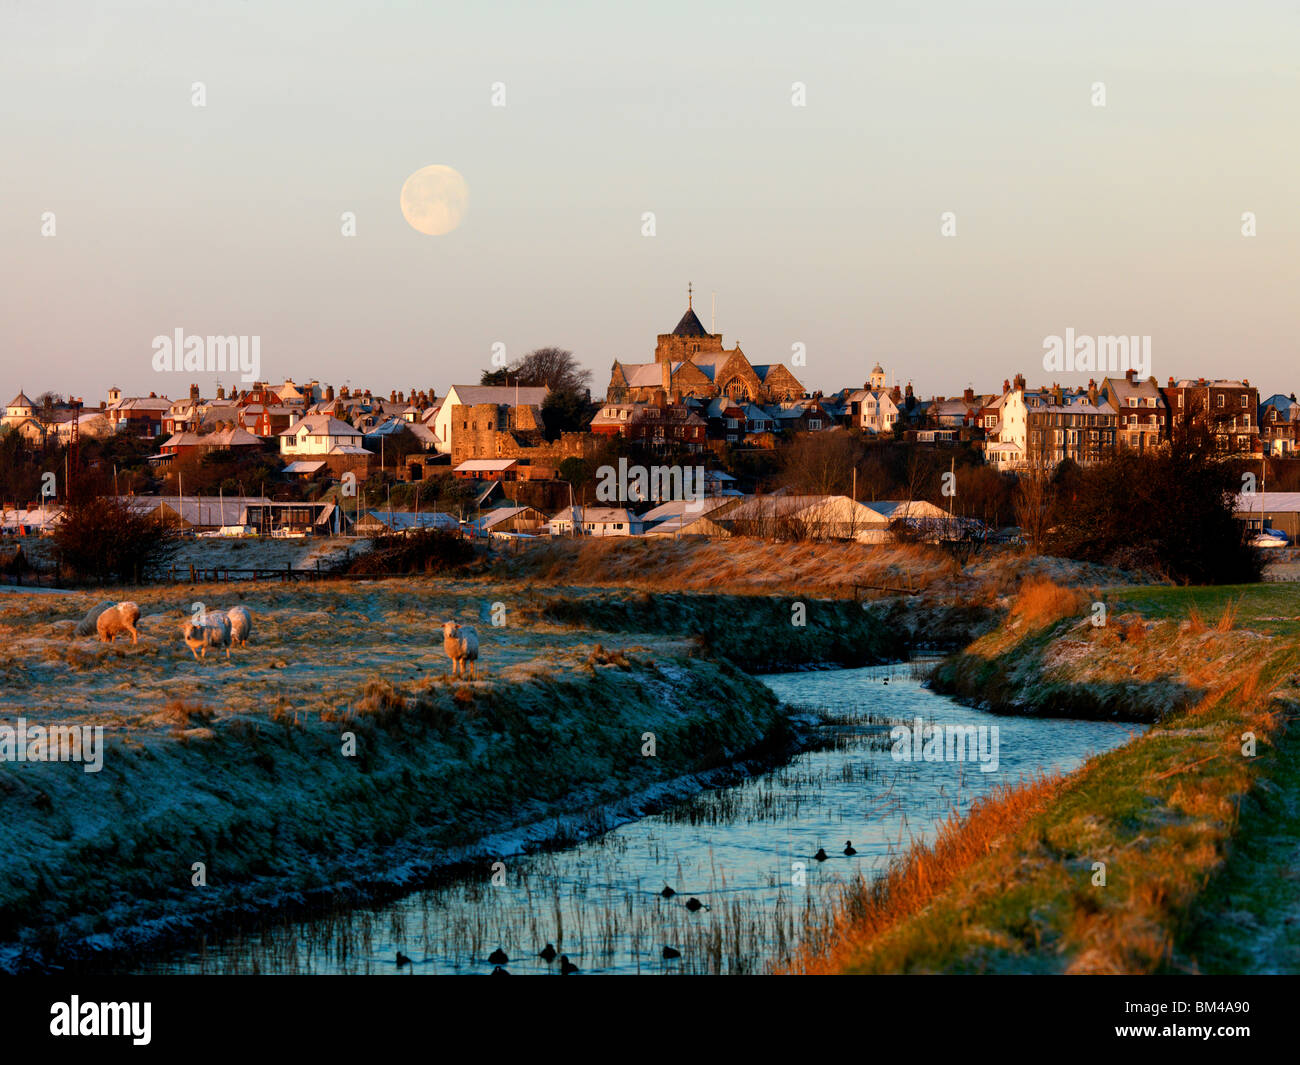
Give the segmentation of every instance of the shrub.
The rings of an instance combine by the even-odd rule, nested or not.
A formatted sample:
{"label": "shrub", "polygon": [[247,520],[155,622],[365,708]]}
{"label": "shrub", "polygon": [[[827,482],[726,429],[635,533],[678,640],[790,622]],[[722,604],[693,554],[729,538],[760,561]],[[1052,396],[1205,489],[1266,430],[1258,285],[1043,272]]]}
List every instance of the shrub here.
{"label": "shrub", "polygon": [[62,562],[77,578],[105,583],[112,581],[137,583],[153,569],[161,565],[180,546],[176,528],[163,523],[152,514],[141,513],[118,498],[105,496],[74,503],[66,512],[64,521],[55,529],[54,542]]}
{"label": "shrub", "polygon": [[376,538],[370,551],[360,557],[342,562],[342,572],[354,576],[361,576],[392,573],[405,574],[442,572],[463,568],[475,559],[474,546],[458,534],[444,530],[429,529],[415,531],[405,535],[389,535]]}

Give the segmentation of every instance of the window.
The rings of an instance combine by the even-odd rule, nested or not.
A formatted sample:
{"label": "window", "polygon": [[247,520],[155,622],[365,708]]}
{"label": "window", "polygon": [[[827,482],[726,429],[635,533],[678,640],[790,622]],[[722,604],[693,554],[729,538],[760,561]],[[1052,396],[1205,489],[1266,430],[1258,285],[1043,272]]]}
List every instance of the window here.
{"label": "window", "polygon": [[1240,397],[1240,404],[1242,407],[1246,407],[1248,398],[1246,394],[1242,394]]}
{"label": "window", "polygon": [[1225,406],[1225,398],[1223,394],[1219,394],[1216,398],[1217,398],[1217,406],[1221,408]]}

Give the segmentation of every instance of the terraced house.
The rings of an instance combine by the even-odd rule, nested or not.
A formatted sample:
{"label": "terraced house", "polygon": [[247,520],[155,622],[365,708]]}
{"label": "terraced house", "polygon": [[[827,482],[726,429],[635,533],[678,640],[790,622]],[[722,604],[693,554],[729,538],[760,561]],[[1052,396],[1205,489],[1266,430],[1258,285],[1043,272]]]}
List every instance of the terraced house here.
{"label": "terraced house", "polygon": [[1002,469],[1054,467],[1067,458],[1083,466],[1102,461],[1114,455],[1117,445],[1118,412],[1092,382],[1087,389],[1067,389],[1055,384],[1049,389],[1027,390],[1023,384],[1024,378],[1018,374],[1015,388],[1006,393],[1002,403],[997,440],[990,442],[987,452],[990,463]]}
{"label": "terraced house", "polygon": [[1156,446],[1167,435],[1168,415],[1166,400],[1154,377],[1137,381],[1136,371],[1130,370],[1121,378],[1108,377],[1102,381],[1102,391],[1117,414],[1117,444],[1119,448],[1144,452]]}
{"label": "terraced house", "polygon": [[1204,421],[1213,435],[1217,452],[1225,454],[1252,454],[1258,449],[1260,438],[1258,419],[1258,391],[1245,380],[1182,380],[1177,382],[1171,377],[1163,393],[1168,407],[1171,428],[1193,421]]}

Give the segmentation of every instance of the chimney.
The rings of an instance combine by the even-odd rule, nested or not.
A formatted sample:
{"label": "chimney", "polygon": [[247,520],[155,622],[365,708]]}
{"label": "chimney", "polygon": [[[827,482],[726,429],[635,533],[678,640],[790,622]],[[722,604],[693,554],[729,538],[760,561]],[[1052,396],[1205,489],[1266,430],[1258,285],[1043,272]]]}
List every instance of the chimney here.
{"label": "chimney", "polygon": [[1088,400],[1091,405],[1096,406],[1098,402],[1098,394],[1095,381],[1090,381],[1088,391]]}
{"label": "chimney", "polygon": [[1009,379],[1004,379],[1002,390],[1004,395],[1009,392],[1011,387]]}
{"label": "chimney", "polygon": [[963,393],[963,401],[969,405],[974,403],[975,399],[975,395],[972,387],[967,387]]}
{"label": "chimney", "polygon": [[1125,372],[1125,379],[1131,384],[1135,383],[1136,369],[1130,369]]}
{"label": "chimney", "polygon": [[[224,400],[226,397],[225,389],[224,386],[218,386],[216,393],[216,398]],[[238,390],[236,389],[236,395]]]}
{"label": "chimney", "polygon": [[390,403],[397,403],[397,392],[394,390],[390,392]]}
{"label": "chimney", "polygon": [[1175,386],[1175,380],[1173,376],[1168,377],[1168,383],[1167,387],[1172,388]]}
{"label": "chimney", "polygon": [[189,395],[191,400],[197,402],[200,397],[200,391],[198,383],[191,383],[189,390]]}
{"label": "chimney", "polygon": [[328,402],[332,402],[335,398],[335,393],[332,385],[326,385],[325,389],[324,398]]}
{"label": "chimney", "polygon": [[1014,378],[1014,386],[1016,390],[1024,391],[1026,386],[1026,381],[1023,374],[1017,373]]}

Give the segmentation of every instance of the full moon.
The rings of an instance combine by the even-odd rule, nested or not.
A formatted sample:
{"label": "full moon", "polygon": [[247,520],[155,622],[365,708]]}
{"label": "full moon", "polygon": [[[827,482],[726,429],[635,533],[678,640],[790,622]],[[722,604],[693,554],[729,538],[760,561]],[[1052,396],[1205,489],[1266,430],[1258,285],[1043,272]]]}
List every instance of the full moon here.
{"label": "full moon", "polygon": [[407,178],[401,190],[400,205],[406,221],[418,232],[428,235],[444,235],[457,228],[466,213],[468,202],[468,187],[461,174],[451,167],[440,165],[431,165],[418,170]]}

